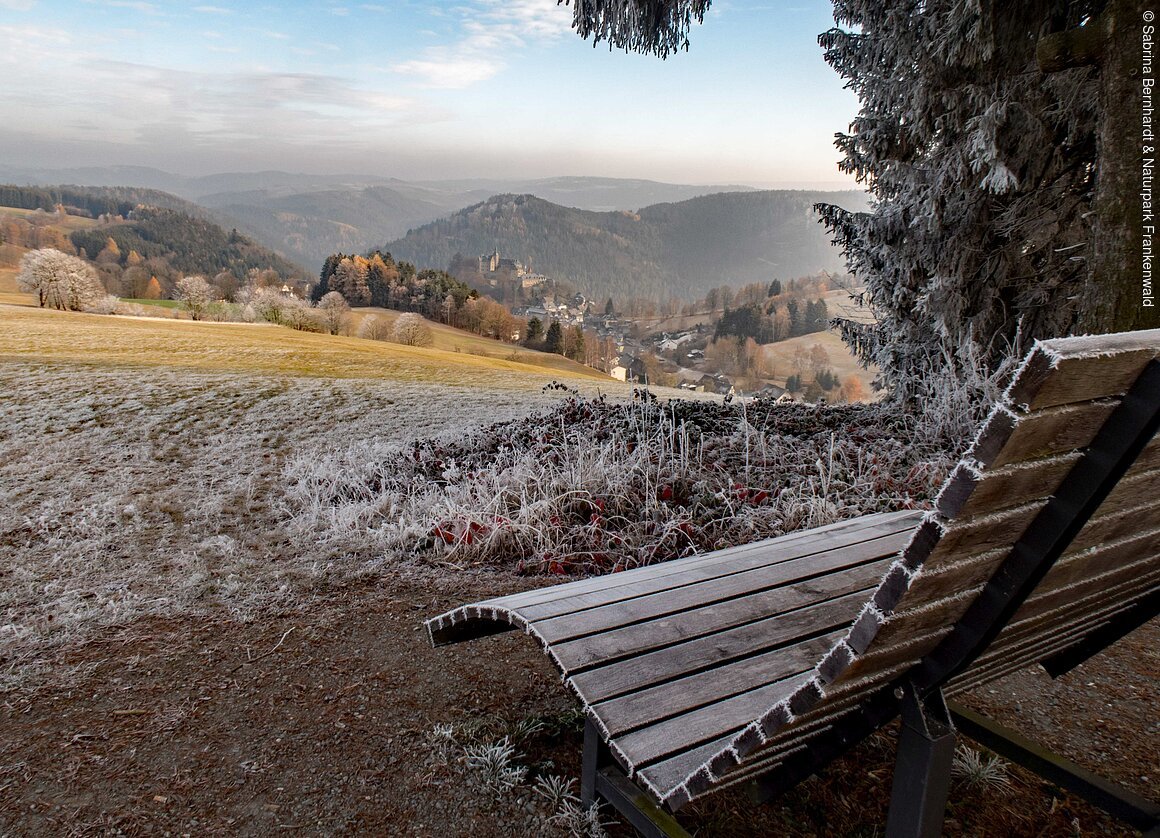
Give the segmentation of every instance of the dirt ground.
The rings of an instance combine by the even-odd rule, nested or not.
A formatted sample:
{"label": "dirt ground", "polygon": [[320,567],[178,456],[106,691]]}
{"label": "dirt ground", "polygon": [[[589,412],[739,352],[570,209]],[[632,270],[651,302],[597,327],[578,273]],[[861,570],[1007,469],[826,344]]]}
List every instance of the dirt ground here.
{"label": "dirt ground", "polygon": [[[464,600],[511,591],[531,583],[503,572],[449,579],[432,571],[398,570],[386,578],[325,593],[304,607],[246,622],[207,617],[147,618],[94,631],[87,639],[51,652],[39,676],[0,696],[0,835],[398,835],[483,836],[560,834],[551,806],[532,786],[537,775],[578,776],[581,721],[556,673],[531,640],[513,633],[461,646],[432,650],[420,621]],[[965,701],[1092,769],[1154,799],[1160,786],[1160,716],[1156,714],[1160,623],[1155,621],[1057,682],[1031,670],[978,690]],[[880,835],[889,794],[894,732],[886,729],[841,760],[764,807],[753,808],[741,794],[715,796],[681,813],[687,825],[701,835]],[[954,786],[945,827],[946,835],[1132,835],[1132,830],[1017,768],[1010,768],[1008,788]],[[460,745],[512,735],[528,772],[523,782],[505,793],[489,789],[478,771],[463,765],[462,749],[441,749],[431,731],[439,724],[455,724]],[[607,811],[610,834],[632,834]]]}

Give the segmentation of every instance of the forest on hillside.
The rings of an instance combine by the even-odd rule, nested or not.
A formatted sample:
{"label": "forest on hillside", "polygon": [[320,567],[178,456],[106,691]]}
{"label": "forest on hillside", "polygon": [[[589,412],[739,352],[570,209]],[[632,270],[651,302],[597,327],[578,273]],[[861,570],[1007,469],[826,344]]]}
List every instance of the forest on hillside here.
{"label": "forest on hillside", "polygon": [[448,267],[455,254],[482,254],[496,249],[542,274],[569,283],[591,297],[697,298],[720,284],[735,286],[841,269],[841,256],[831,244],[812,207],[819,199],[848,204],[855,210],[865,206],[862,193],[766,192],[718,194],[647,207],[637,212],[590,212],[561,206],[529,195],[500,195],[412,231],[384,249],[417,264]]}
{"label": "forest on hillside", "polygon": [[303,273],[300,268],[234,230],[228,231],[212,222],[190,216],[185,213],[157,207],[140,206],[132,211],[126,223],[95,229],[72,232],[70,238],[75,247],[94,257],[106,247],[109,239],[115,242],[120,253],[136,252],[143,259],[164,258],[174,270],[181,273],[213,275],[225,270],[242,279],[250,269],[273,270],[284,278],[299,277]]}

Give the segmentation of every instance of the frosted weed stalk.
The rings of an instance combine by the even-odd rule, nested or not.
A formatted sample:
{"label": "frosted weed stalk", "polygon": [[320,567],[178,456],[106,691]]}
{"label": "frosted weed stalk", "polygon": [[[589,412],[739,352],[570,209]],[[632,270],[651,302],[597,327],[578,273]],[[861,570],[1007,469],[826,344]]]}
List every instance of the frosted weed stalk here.
{"label": "frosted weed stalk", "polygon": [[615,571],[732,545],[853,516],[923,504],[940,483],[950,462],[934,443],[916,444],[907,423],[890,408],[864,404],[823,408],[756,401],[744,405],[677,401],[661,403],[647,393],[628,405],[570,397],[551,412],[457,436],[450,435],[405,446],[358,444],[317,459],[297,458],[288,465],[290,510],[296,532],[365,560],[415,555],[430,561],[457,565],[508,564],[527,572],[569,573]]}

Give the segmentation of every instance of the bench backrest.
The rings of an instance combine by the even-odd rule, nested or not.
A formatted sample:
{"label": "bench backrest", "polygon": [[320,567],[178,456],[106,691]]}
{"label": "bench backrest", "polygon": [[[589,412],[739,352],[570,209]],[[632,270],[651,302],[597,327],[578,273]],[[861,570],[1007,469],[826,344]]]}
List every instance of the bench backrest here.
{"label": "bench backrest", "polygon": [[[837,727],[858,714],[866,715],[873,695],[885,718],[897,711],[886,690],[912,677],[924,688],[967,689],[1036,662],[1072,644],[1160,586],[1160,444],[1154,436],[1160,408],[1160,329],[1115,335],[1038,342],[940,493],[936,506],[914,534],[847,635],[817,665],[813,677],[722,746],[705,753],[703,763],[677,784],[646,769],[638,779],[675,811],[688,799],[790,762],[812,748],[821,729]],[[1112,488],[1105,498],[1088,498],[1095,511],[1074,537],[1054,532],[1076,518],[1071,497],[1091,490],[1092,473]],[[1127,462],[1107,463],[1109,446]],[[1042,556],[1045,538],[1056,555]],[[1102,454],[1089,451],[1095,439]]]}

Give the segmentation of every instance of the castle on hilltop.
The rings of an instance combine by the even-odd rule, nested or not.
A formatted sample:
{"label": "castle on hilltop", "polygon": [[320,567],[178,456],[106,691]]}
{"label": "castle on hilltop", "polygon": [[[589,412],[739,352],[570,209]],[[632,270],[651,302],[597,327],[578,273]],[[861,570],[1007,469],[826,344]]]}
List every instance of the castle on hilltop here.
{"label": "castle on hilltop", "polygon": [[521,263],[513,259],[501,257],[497,246],[492,252],[478,257],[478,271],[484,283],[494,288],[503,288],[517,286],[523,289],[533,288],[546,282],[546,276],[532,272]]}

